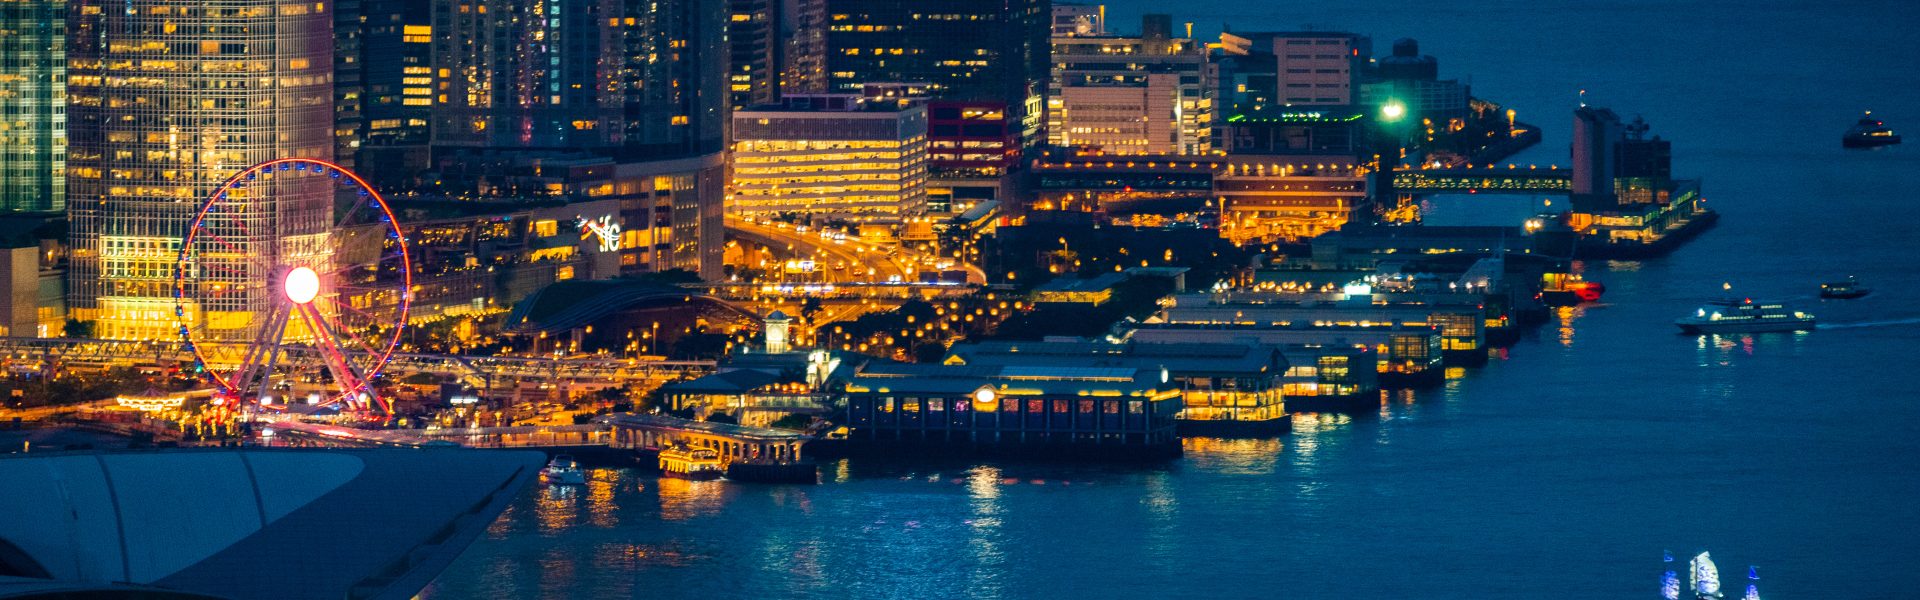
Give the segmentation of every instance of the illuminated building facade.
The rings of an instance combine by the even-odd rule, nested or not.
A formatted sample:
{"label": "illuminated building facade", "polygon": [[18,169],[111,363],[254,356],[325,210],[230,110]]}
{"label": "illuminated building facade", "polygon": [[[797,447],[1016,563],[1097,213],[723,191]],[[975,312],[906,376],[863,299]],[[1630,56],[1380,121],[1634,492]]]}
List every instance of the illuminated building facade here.
{"label": "illuminated building facade", "polygon": [[1027,172],[1034,199],[1029,208],[1036,211],[1110,212],[1137,208],[1150,204],[1200,207],[1213,197],[1214,181],[1226,162],[1224,157],[1158,156],[1123,157],[1067,156],[1034,161]]}
{"label": "illuminated building facade", "polygon": [[1052,21],[1051,35],[1055,37],[1081,35],[1105,35],[1105,5],[1076,4],[1055,2],[1051,8]]}
{"label": "illuminated building facade", "polygon": [[58,211],[65,206],[66,104],[66,2],[61,0],[0,0],[0,211]]}
{"label": "illuminated building facade", "polygon": [[[1318,372],[1311,375],[1316,384],[1331,385],[1330,395],[1352,395],[1352,391],[1363,393],[1369,384],[1366,378],[1339,371],[1338,367],[1365,367],[1364,358],[1375,358],[1374,385],[1390,387],[1424,385],[1440,381],[1443,377],[1444,355],[1441,333],[1433,327],[1383,324],[1364,327],[1337,325],[1298,325],[1280,326],[1244,323],[1200,324],[1135,324],[1126,338],[1138,343],[1210,343],[1225,339],[1252,341],[1262,345],[1287,349],[1299,346],[1365,349],[1363,353],[1312,351],[1316,367],[1320,365],[1318,356],[1346,356],[1346,360],[1332,360],[1326,365],[1333,370],[1321,377]],[[1303,369],[1295,383],[1305,383],[1308,375]]]}
{"label": "illuminated building facade", "polygon": [[1206,48],[1190,39],[1172,37],[1170,16],[1150,14],[1144,18],[1140,37],[1077,35],[1055,37],[1052,41],[1053,70],[1049,104],[1049,141],[1052,145],[1091,147],[1108,154],[1206,154],[1213,151],[1212,133],[1216,90]]}
{"label": "illuminated building facade", "polygon": [[1366,181],[1361,169],[1351,161],[1312,163],[1313,157],[1250,157],[1235,157],[1215,180],[1215,193],[1221,203],[1221,235],[1237,244],[1303,240],[1337,230],[1351,222],[1373,219],[1373,203],[1368,199]]}
{"label": "illuminated building facade", "polygon": [[783,103],[734,113],[733,195],[729,213],[770,219],[789,215],[846,220],[857,223],[901,223],[925,212],[928,171],[927,109],[923,104],[903,101],[869,101],[849,95],[787,97]]}
{"label": "illuminated building facade", "polygon": [[[720,272],[721,233],[722,204],[706,200],[724,191],[724,162],[718,154],[667,160],[620,160],[594,152],[466,151],[443,157],[438,163],[443,188],[465,199],[477,199],[479,207],[562,202],[579,217],[602,224],[597,234],[614,236],[597,245],[593,275],[600,278],[658,272],[678,269],[710,276]],[[569,219],[564,225],[546,225],[587,241],[591,232]],[[554,253],[573,252],[554,245]]]}
{"label": "illuminated building facade", "polygon": [[1366,170],[1357,160],[1364,149],[1367,120],[1357,113],[1327,109],[1272,109],[1229,117],[1225,128],[1230,157],[1214,184],[1221,207],[1221,235],[1238,244],[1302,240],[1333,231],[1353,222],[1371,222],[1374,218],[1374,203],[1369,199]]}
{"label": "illuminated building facade", "polygon": [[908,365],[868,363],[841,377],[851,441],[858,443],[912,443],[1026,446],[1055,450],[1084,450],[1122,452],[1177,452],[1176,417],[1182,407],[1182,391],[1163,369],[1004,366]]}
{"label": "illuminated building facade", "polygon": [[[324,5],[291,1],[225,0],[142,3],[136,10],[95,0],[68,3],[69,143],[67,181],[71,247],[69,301],[74,318],[94,321],[96,336],[111,339],[177,339],[172,283],[182,235],[192,212],[224,179],[253,164],[283,157],[331,158],[333,152],[332,19]],[[210,231],[238,249],[231,258],[203,256],[200,263],[221,273],[202,277],[231,289],[216,306],[200,306],[209,337],[248,337],[269,302],[268,273],[271,264],[310,263],[323,270],[328,259],[333,192],[330,180],[309,177],[256,183],[234,194],[248,196],[249,215],[227,220],[232,230]]]}
{"label": "illuminated building facade", "polygon": [[728,40],[731,47],[731,61],[728,71],[728,84],[732,105],[735,109],[771,103],[778,94],[778,76],[780,67],[780,0],[729,0],[730,18],[727,27]]}
{"label": "illuminated building facade", "polygon": [[985,366],[1065,367],[1069,366],[1152,370],[1167,369],[1169,381],[1180,388],[1183,407],[1179,417],[1183,422],[1241,423],[1244,431],[1282,432],[1288,429],[1282,388],[1290,367],[1287,357],[1277,349],[1248,342],[1175,344],[1074,342],[980,342],[954,345],[943,364]]}
{"label": "illuminated building facade", "polygon": [[335,29],[335,157],[375,183],[396,181],[428,167],[435,82],[433,72],[433,0],[338,0],[333,6]]}
{"label": "illuminated building facade", "polygon": [[780,0],[780,39],[784,47],[780,63],[782,71],[778,90],[783,94],[814,94],[827,92],[826,51],[827,20],[826,0]]}
{"label": "illuminated building facade", "polygon": [[1009,120],[1004,102],[928,101],[930,178],[928,195],[929,212],[962,214],[979,203],[1007,198],[1011,186],[1010,172],[1018,163],[1021,151],[1018,124]]}
{"label": "illuminated building facade", "polygon": [[1276,103],[1283,106],[1346,106],[1354,104],[1359,97],[1359,78],[1366,60],[1371,56],[1371,42],[1368,37],[1352,33],[1307,31],[1302,32],[1222,33],[1221,46],[1226,54],[1247,56],[1270,53],[1274,58]]}
{"label": "illuminated building facade", "polygon": [[1360,104],[1375,106],[1383,104],[1390,99],[1402,101],[1413,118],[1445,123],[1451,120],[1468,118],[1470,111],[1470,86],[1455,80],[1438,80],[1438,64],[1434,57],[1421,54],[1416,40],[1404,38],[1395,41],[1390,55],[1376,61],[1372,80],[1360,85]]}
{"label": "illuminated building facade", "polygon": [[693,0],[590,0],[574,3],[551,0],[434,0],[432,42],[435,89],[432,134],[435,146],[506,148],[595,148],[648,157],[677,157],[722,151],[728,102],[727,69],[731,54],[726,35],[728,4]]}
{"label": "illuminated building facade", "polygon": [[1005,102],[1010,122],[1017,123],[1023,147],[1045,142],[1045,116],[1049,57],[1050,3],[1046,0],[827,0],[828,25],[826,58],[830,91],[841,93],[859,92],[867,82],[925,82],[932,97],[948,100]]}

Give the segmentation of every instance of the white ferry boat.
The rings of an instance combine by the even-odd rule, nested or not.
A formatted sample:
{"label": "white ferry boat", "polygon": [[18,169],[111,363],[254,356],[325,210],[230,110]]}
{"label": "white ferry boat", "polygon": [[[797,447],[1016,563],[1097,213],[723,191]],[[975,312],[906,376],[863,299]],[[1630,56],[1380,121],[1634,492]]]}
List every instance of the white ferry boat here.
{"label": "white ferry boat", "polygon": [[1696,310],[1695,314],[1675,320],[1675,324],[1686,334],[1715,334],[1806,331],[1814,329],[1816,325],[1815,315],[1792,309],[1780,303],[1757,303],[1750,299],[1736,301],[1721,301],[1711,303]]}

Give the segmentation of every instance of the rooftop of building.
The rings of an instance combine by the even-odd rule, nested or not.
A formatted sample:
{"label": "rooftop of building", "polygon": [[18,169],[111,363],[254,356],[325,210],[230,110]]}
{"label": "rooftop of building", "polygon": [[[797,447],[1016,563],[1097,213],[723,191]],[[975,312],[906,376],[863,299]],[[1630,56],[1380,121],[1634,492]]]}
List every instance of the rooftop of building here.
{"label": "rooftop of building", "polygon": [[1109,367],[1037,365],[978,365],[910,364],[875,361],[842,370],[837,378],[844,382],[848,392],[964,394],[986,387],[1011,395],[1113,395],[1146,396],[1162,390],[1167,386],[1159,369]]}
{"label": "rooftop of building", "polygon": [[1174,374],[1253,374],[1284,371],[1288,362],[1272,348],[1247,342],[1193,343],[1172,342],[1168,343],[1140,342],[1115,343],[1081,340],[1077,341],[993,341],[957,344],[950,350],[946,364],[982,366],[1013,365],[1052,368],[1096,368],[1167,369]]}
{"label": "rooftop of building", "polygon": [[756,443],[800,442],[810,440],[809,436],[797,432],[706,421],[697,421],[653,414],[616,414],[597,419],[617,427],[664,429],[705,433]]}
{"label": "rooftop of building", "polygon": [[[450,449],[384,450],[250,448],[38,453],[0,457],[0,479],[13,488],[41,493],[0,494],[0,514],[8,515],[0,539],[0,571],[35,577],[0,580],[0,597],[102,597],[75,590],[124,593],[110,597],[175,598],[338,598],[403,599],[412,597],[457,557],[531,480],[546,457],[537,452]],[[288,557],[324,557],[324,568],[288,568]],[[161,588],[166,594],[138,595],[129,586]]]}

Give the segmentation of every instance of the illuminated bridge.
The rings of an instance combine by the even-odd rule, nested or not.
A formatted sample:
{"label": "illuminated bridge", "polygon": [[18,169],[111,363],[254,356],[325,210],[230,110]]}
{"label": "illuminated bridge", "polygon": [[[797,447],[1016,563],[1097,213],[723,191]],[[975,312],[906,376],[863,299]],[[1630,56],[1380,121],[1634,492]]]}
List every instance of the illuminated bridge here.
{"label": "illuminated bridge", "polygon": [[1484,168],[1459,168],[1402,170],[1395,173],[1393,186],[1397,192],[1409,194],[1495,192],[1566,195],[1571,192],[1571,169],[1508,166],[1492,166]]}

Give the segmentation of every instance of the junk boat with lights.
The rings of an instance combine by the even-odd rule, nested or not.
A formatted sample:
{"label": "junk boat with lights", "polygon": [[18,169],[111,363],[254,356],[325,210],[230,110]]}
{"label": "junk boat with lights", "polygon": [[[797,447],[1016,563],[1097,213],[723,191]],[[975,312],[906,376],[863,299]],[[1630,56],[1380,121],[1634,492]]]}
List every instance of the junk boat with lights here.
{"label": "junk boat with lights", "polygon": [[1585,280],[1580,274],[1547,273],[1543,278],[1544,284],[1539,299],[1544,305],[1558,307],[1574,306],[1585,303],[1597,302],[1605,292],[1605,287],[1601,282]]}
{"label": "junk boat with lights", "polygon": [[1851,128],[1843,136],[1843,148],[1872,148],[1898,144],[1902,143],[1902,138],[1886,126],[1884,122],[1871,116],[1870,110]]}
{"label": "junk boat with lights", "polygon": [[683,446],[676,446],[660,451],[658,455],[658,467],[664,476],[692,480],[702,481],[718,479],[724,474],[725,468],[718,453],[709,449],[700,448],[696,449]]}
{"label": "junk boat with lights", "polygon": [[1862,285],[1853,277],[1848,277],[1845,281],[1822,283],[1819,297],[1827,299],[1854,299],[1863,297],[1871,293],[1871,288]]}
{"label": "junk boat with lights", "polygon": [[1711,334],[1811,331],[1816,326],[1815,315],[1791,309],[1780,303],[1756,303],[1751,299],[1713,302],[1696,310],[1695,314],[1678,319],[1674,322],[1684,333],[1692,335]]}
{"label": "junk boat with lights", "polygon": [[1697,600],[1717,600],[1723,597],[1717,567],[1711,558],[1708,552],[1702,552],[1689,562],[1690,582],[1689,590]]}
{"label": "junk boat with lights", "polygon": [[539,473],[542,483],[549,485],[583,485],[586,481],[585,473],[580,468],[577,462],[570,455],[558,455]]}

